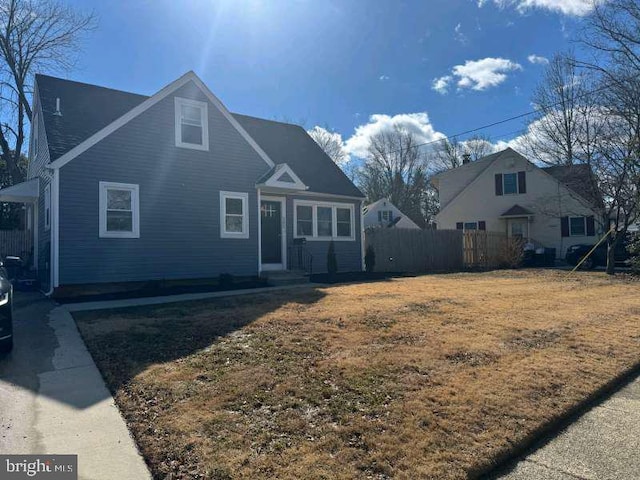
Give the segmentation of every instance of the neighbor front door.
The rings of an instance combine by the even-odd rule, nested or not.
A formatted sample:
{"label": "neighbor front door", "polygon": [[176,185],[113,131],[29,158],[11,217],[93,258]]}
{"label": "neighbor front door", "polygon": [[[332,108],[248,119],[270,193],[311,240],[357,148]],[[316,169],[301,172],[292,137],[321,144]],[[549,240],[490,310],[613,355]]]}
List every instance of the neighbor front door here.
{"label": "neighbor front door", "polygon": [[282,267],[282,220],[281,218],[282,206],[281,201],[261,200],[261,247],[262,265],[278,266]]}

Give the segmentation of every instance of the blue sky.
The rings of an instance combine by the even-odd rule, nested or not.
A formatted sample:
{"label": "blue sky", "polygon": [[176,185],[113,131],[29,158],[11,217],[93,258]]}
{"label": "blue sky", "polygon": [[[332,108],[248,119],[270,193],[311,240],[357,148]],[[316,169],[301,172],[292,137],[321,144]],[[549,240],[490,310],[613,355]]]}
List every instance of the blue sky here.
{"label": "blue sky", "polygon": [[[407,121],[420,130],[425,140],[466,130],[531,110],[530,95],[543,70],[543,63],[533,63],[527,58],[532,55],[549,58],[556,52],[570,48],[589,0],[432,0],[426,1],[340,0],[180,0],[135,0],[119,1],[72,0],[68,2],[82,10],[93,9],[99,18],[98,29],[88,34],[76,68],[65,75],[72,79],[150,95],[188,70],[194,70],[231,111],[301,123],[306,127],[325,125],[340,133],[351,150],[357,152],[370,134],[394,121]],[[504,135],[525,128],[518,120],[483,132],[497,142],[517,135]],[[440,92],[434,89],[434,80],[441,78],[440,87]]]}

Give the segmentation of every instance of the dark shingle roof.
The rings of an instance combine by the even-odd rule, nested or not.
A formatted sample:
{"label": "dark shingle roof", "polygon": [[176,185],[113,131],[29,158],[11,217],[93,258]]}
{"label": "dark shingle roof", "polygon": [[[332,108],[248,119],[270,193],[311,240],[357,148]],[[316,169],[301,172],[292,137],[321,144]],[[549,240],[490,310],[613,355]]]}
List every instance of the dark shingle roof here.
{"label": "dark shingle roof", "polygon": [[[38,74],[36,78],[50,153],[51,162],[55,160],[95,133],[147,99],[146,96]],[[55,115],[57,98],[60,98],[60,106],[61,116]]]}
{"label": "dark shingle roof", "polygon": [[551,175],[568,188],[576,193],[586,200],[591,202],[598,207],[603,207],[603,200],[598,188],[590,166],[582,163],[575,165],[564,165],[545,167],[541,169]]}
{"label": "dark shingle roof", "polygon": [[[92,135],[147,99],[148,96],[38,74],[36,77],[50,153],[50,161],[55,160]],[[363,197],[361,193],[338,167],[300,126],[273,121],[237,114],[232,114],[240,124],[276,164],[287,163],[312,192]],[[57,97],[60,98],[62,116],[55,115]]]}
{"label": "dark shingle roof", "polygon": [[311,191],[332,194],[365,197],[352,183],[335,163],[331,160],[301,126],[262,119],[233,113],[233,116],[275,163],[286,163]]}

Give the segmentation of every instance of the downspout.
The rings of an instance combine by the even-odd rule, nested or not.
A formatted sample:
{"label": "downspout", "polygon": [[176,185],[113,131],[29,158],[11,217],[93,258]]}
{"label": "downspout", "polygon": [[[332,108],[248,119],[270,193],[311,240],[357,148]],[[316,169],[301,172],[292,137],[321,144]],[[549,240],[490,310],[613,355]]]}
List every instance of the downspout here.
{"label": "downspout", "polygon": [[51,296],[58,285],[59,274],[58,269],[58,256],[59,252],[58,243],[59,236],[58,219],[59,210],[58,206],[59,194],[59,169],[53,169],[53,177],[51,181],[50,197],[50,263],[50,287],[46,295]]}
{"label": "downspout", "polygon": [[365,235],[364,222],[363,201],[361,200],[358,205],[359,205],[360,215],[360,229],[361,237],[360,235],[361,251],[361,271],[366,271],[365,258]]}
{"label": "downspout", "polygon": [[257,243],[258,247],[257,249],[258,253],[257,257],[258,267],[258,276],[260,276],[262,271],[261,262],[261,192],[260,188],[257,188],[257,214],[258,212],[257,221]]}

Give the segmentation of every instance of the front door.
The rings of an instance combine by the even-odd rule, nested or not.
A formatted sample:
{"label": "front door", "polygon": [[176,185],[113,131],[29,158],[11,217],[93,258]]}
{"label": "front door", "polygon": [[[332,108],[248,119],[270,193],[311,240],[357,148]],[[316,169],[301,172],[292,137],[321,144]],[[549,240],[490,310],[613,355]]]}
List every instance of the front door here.
{"label": "front door", "polygon": [[282,268],[283,261],[282,256],[282,204],[280,201],[268,200],[261,200],[261,248],[262,264],[264,265]]}

